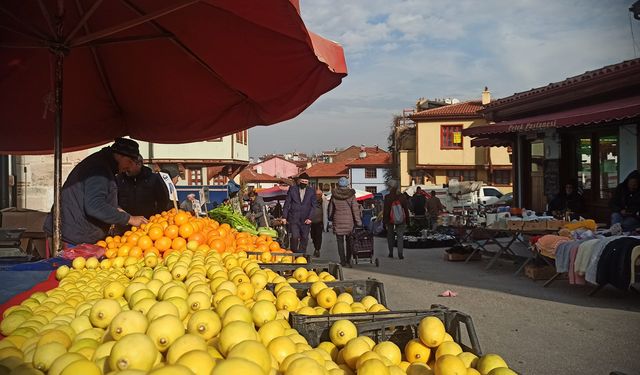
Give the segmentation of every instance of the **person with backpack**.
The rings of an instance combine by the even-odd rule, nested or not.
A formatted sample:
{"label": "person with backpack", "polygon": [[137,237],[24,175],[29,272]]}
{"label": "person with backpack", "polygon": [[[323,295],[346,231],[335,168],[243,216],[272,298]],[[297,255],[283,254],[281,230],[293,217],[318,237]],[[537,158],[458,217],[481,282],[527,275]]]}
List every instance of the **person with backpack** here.
{"label": "person with backpack", "polygon": [[[355,194],[355,190],[348,187],[349,182],[347,178],[341,177],[338,182],[338,187],[332,191],[331,199],[329,203],[328,214],[329,219],[332,223],[333,230],[337,240],[339,258],[342,266],[351,267],[351,262],[352,250],[350,237],[355,227],[362,227],[360,207],[356,200]],[[345,241],[346,243],[346,256],[345,253]]]}
{"label": "person with backpack", "polygon": [[394,179],[387,182],[389,193],[384,197],[383,214],[383,222],[386,228],[389,253],[388,257],[393,258],[393,248],[397,245],[399,259],[404,259],[403,252],[403,235],[406,229],[409,217],[408,203],[406,197],[402,194],[398,192],[398,182]]}

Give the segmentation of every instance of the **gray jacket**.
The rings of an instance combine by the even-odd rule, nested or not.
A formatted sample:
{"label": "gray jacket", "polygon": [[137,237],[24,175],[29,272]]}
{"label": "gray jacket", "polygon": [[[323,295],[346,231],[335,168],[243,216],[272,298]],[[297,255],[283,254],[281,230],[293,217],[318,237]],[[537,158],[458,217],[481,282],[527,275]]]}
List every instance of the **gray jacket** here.
{"label": "gray jacket", "polygon": [[[82,160],[70,173],[61,190],[61,228],[63,241],[73,244],[88,243],[94,243],[105,238],[111,225],[127,225],[130,217],[128,213],[118,211],[117,190],[115,175],[117,171],[117,165],[110,148],[106,147]],[[52,235],[53,231],[52,213],[48,213],[43,228],[47,234]]]}
{"label": "gray jacket", "polygon": [[360,207],[355,198],[355,190],[347,188],[337,188],[333,190],[331,200],[329,204],[329,217],[332,222],[333,230],[336,235],[346,235],[351,234],[355,226],[362,226]]}

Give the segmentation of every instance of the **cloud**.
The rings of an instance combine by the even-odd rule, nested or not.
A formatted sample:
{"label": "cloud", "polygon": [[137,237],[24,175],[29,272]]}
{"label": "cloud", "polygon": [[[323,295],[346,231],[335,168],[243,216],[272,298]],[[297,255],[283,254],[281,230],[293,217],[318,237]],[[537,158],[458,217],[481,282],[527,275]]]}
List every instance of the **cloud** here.
{"label": "cloud", "polygon": [[[387,132],[392,116],[413,105],[418,97],[438,98],[453,97],[463,100],[478,98],[483,87],[488,85],[495,99],[540,86],[634,57],[628,18],[629,0],[569,0],[541,2],[537,0],[463,0],[452,2],[429,0],[301,0],[301,15],[310,30],[344,45],[349,72],[342,84],[322,97],[297,118],[278,125],[251,129],[250,152],[255,156],[268,152],[279,152],[291,150],[312,151],[363,143],[385,145]],[[636,30],[640,30],[640,22],[635,22]]]}

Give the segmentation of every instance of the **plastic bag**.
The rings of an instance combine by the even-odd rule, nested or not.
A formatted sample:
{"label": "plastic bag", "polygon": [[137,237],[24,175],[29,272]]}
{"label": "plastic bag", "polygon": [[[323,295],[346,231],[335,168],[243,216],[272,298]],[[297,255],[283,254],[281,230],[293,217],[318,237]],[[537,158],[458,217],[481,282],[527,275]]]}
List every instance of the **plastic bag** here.
{"label": "plastic bag", "polygon": [[105,250],[103,247],[92,244],[88,244],[84,243],[71,248],[67,248],[62,252],[61,257],[65,259],[72,260],[78,257],[88,258],[95,257],[99,259],[104,256]]}

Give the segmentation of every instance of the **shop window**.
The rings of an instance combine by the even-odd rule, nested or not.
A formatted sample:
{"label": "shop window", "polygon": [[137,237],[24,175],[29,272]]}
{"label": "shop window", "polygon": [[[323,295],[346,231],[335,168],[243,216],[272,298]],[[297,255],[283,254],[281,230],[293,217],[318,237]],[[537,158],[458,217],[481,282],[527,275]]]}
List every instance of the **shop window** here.
{"label": "shop window", "polygon": [[377,169],[375,168],[365,168],[365,178],[370,179],[378,178],[377,177]]}
{"label": "shop window", "polygon": [[188,177],[188,185],[202,185],[202,171],[199,169],[190,169],[186,171],[186,173]]}
{"label": "shop window", "polygon": [[586,137],[581,139],[580,137],[577,152],[578,161],[577,159],[578,169],[578,178],[579,184],[585,192],[592,189],[591,161],[591,155],[592,151],[591,138],[586,138]]}
{"label": "shop window", "polygon": [[497,185],[510,185],[511,183],[511,170],[496,170],[494,171],[493,172],[493,183]]}
{"label": "shop window", "polygon": [[365,191],[370,192],[368,193],[376,194],[377,192],[377,187],[375,186],[365,186]]}
{"label": "shop window", "polygon": [[463,149],[462,136],[462,125],[441,125],[441,149]]}
{"label": "shop window", "polygon": [[459,181],[475,181],[476,179],[476,171],[474,170],[447,170],[447,180],[456,179]]}
{"label": "shop window", "polygon": [[598,139],[599,144],[598,151],[599,167],[600,199],[610,199],[614,191],[618,184],[618,136],[600,136]]}

